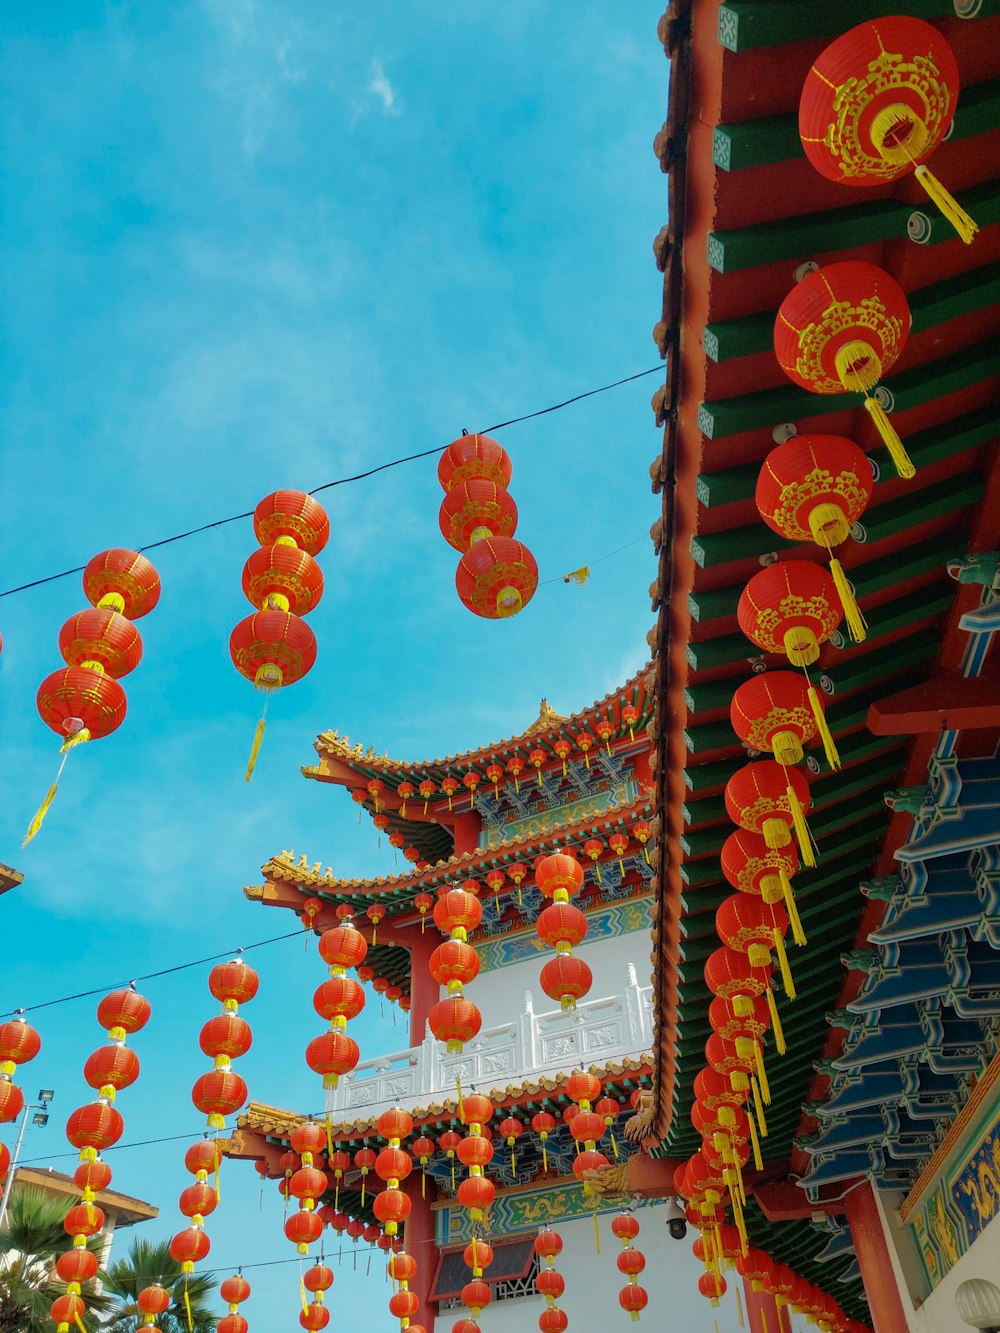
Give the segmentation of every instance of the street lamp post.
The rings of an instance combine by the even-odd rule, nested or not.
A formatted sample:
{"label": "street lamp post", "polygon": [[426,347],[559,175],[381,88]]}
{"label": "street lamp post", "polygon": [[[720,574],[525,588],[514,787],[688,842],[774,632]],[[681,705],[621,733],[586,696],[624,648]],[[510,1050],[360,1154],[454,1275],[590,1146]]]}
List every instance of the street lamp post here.
{"label": "street lamp post", "polygon": [[47,1123],[49,1102],[54,1098],[54,1091],[47,1089],[39,1090],[37,1103],[27,1103],[24,1107],[20,1119],[18,1134],[0,1200],[0,1229],[4,1225],[17,1166],[25,1132],[29,1113],[34,1110],[33,1123],[40,1127]]}

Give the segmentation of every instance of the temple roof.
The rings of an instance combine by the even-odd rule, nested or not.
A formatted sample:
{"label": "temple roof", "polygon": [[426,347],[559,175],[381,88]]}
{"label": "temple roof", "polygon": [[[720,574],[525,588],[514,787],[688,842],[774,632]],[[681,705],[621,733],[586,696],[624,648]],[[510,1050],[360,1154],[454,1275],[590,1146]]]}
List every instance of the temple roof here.
{"label": "temple roof", "polygon": [[[552,749],[552,744],[564,735],[571,738],[580,732],[591,731],[595,746],[604,744],[592,730],[597,723],[607,721],[613,725],[612,742],[629,734],[629,725],[621,719],[621,707],[630,704],[640,711],[632,729],[645,728],[652,713],[652,701],[646,692],[646,672],[645,668],[628,682],[569,717],[559,715],[544,698],[540,703],[539,717],[520,733],[460,754],[427,760],[401,760],[375,754],[372,746],[366,749],[333,731],[322,732],[313,744],[320,757],[338,759],[356,776],[359,787],[374,777],[381,778],[393,792],[399,781],[407,779],[416,783],[426,778],[439,783],[444,776],[461,776],[470,770],[479,769],[493,762],[503,762],[516,755],[526,760],[530,750],[539,749],[547,750],[546,765],[561,765],[562,760]],[[301,770],[307,777],[324,777],[324,768],[320,766]]]}
{"label": "temple roof", "polygon": [[[546,1102],[570,1104],[563,1090],[570,1071],[553,1077],[544,1076],[496,1088],[476,1090],[486,1093],[497,1109],[528,1103],[537,1104],[540,1109]],[[294,1127],[311,1117],[251,1101],[238,1118],[238,1128],[255,1131],[270,1137],[286,1139]],[[651,1067],[649,1055],[587,1066],[588,1070],[614,1086],[627,1081],[630,1085],[641,1086]],[[458,1118],[458,1099],[446,1100],[410,1108],[416,1127],[450,1123]],[[360,1141],[368,1137],[377,1137],[377,1115],[344,1122],[332,1122],[331,1135],[335,1141]]]}
{"label": "temple roof", "polygon": [[[794,1141],[816,1123],[803,1117],[802,1103],[817,1092],[815,1062],[842,1040],[826,1023],[847,977],[839,957],[879,919],[858,889],[904,838],[909,816],[885,811],[885,793],[923,776],[928,744],[903,732],[876,734],[866,728],[870,708],[942,672],[957,672],[965,642],[956,621],[977,602],[948,573],[969,552],[996,549],[1000,509],[995,454],[1000,335],[1000,18],[958,21],[950,3],[918,0],[906,10],[937,23],[956,51],[963,84],[952,138],[935,152],[934,167],[983,227],[970,247],[958,240],[909,176],[894,184],[858,191],[821,178],[804,158],[797,134],[798,93],[813,58],[838,33],[893,6],[866,3],[777,5],[738,0],[712,7],[674,0],[659,29],[671,63],[669,116],[654,145],[669,182],[669,220],[653,246],[664,277],[663,317],[654,332],[667,364],[666,384],[652,399],[665,447],[650,471],[664,507],[654,535],[660,564],[653,595],[659,614],[649,687],[659,701],[651,732],[665,849],[657,861],[654,1112],[650,1135],[666,1156],[687,1155],[700,1145],[688,1118],[708,1028],[704,960],[717,945],[713,914],[730,891],[720,875],[719,849],[732,829],[721,796],[726,781],[747,758],[728,722],[732,691],[754,671],[788,665],[760,653],[738,630],[735,606],[748,577],[783,554],[822,561],[819,548],[795,547],[763,524],[752,500],[759,467],[782,426],[848,436],[867,449],[880,474],[870,506],[838,553],[869,623],[868,639],[857,646],[835,635],[813,670],[844,764],[836,775],[810,755],[819,865],[794,880],[808,945],[791,953],[798,999],[779,1002],[790,1040],[785,1058],[767,1057],[772,1093],[764,1160],[807,1166]],[[811,395],[786,380],[770,347],[774,315],[802,264],[862,258],[890,271],[908,294],[914,325],[904,353],[886,381],[893,417],[918,472],[900,481],[857,399]],[[771,1224],[750,1213],[750,1238],[823,1286],[823,1266],[811,1262],[826,1240],[802,1224]],[[863,1310],[849,1289],[844,1308]]]}

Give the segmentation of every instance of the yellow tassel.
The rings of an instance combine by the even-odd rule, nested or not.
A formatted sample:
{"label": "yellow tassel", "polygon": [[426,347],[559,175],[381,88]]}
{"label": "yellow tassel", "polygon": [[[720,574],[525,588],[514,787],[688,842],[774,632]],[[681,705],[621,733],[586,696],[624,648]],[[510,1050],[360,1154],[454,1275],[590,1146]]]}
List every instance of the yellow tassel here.
{"label": "yellow tassel", "polygon": [[563,578],[564,583],[568,583],[572,581],[581,586],[585,585],[589,581],[590,575],[590,570],[588,566],[583,566],[564,575]]}
{"label": "yellow tassel", "polygon": [[747,1116],[755,1168],[759,1171],[763,1171],[763,1165],[759,1139],[757,1132],[752,1110]]}
{"label": "yellow tassel", "polygon": [[424,1198],[426,1197],[426,1191],[425,1187],[426,1183],[426,1172],[422,1170],[421,1175],[421,1197]]}
{"label": "yellow tassel", "polygon": [[803,866],[814,867],[816,863],[812,839],[805,818],[804,811],[793,786],[789,783],[786,791]]}
{"label": "yellow tassel", "polygon": [[808,697],[818,732],[823,742],[825,754],[828,762],[833,769],[838,769],[840,765],[840,758],[832,734],[829,729],[821,702],[814,686],[808,685]]}
{"label": "yellow tassel", "polygon": [[543,1172],[547,1173],[547,1161],[546,1144],[544,1139],[542,1143],[543,1167]]}
{"label": "yellow tassel", "polygon": [[594,1210],[593,1217],[595,1244],[596,1253],[600,1254],[600,1244],[597,1209]]}
{"label": "yellow tassel", "polygon": [[332,1127],[329,1112],[328,1110],[325,1116],[326,1138],[328,1160],[333,1158],[334,1153],[332,1138]]}
{"label": "yellow tassel", "polygon": [[366,1174],[363,1170],[362,1174],[361,1195],[361,1206],[363,1209],[366,1195]]}
{"label": "yellow tassel", "polygon": [[516,1160],[515,1151],[512,1146],[511,1153],[511,1157],[512,1173],[515,1180],[517,1177]]}
{"label": "yellow tassel", "polygon": [[193,1333],[194,1327],[193,1319],[188,1288],[188,1282],[185,1278],[184,1293],[184,1302],[187,1315],[189,1333]]}
{"label": "yellow tassel", "polygon": [[735,1291],[739,1325],[741,1327],[745,1327],[745,1322],[741,1297],[738,1287],[734,1287]]}
{"label": "yellow tassel", "polygon": [[245,781],[249,782],[252,777],[264,734],[266,723],[266,719],[263,715],[257,724],[245,775]]}
{"label": "yellow tassel", "polygon": [[620,1160],[620,1155],[615,1136],[613,1130],[610,1133],[611,1143],[614,1157],[616,1161]]}
{"label": "yellow tassel", "polygon": [[781,932],[776,927],[774,931],[774,946],[778,956],[779,964],[784,989],[788,999],[794,999],[796,994]]}
{"label": "yellow tassel", "polygon": [[770,1104],[771,1098],[770,1090],[763,1059],[763,1052],[760,1043],[755,1041],[755,1054],[754,1056],[758,1080],[763,1101],[767,1104]]}
{"label": "yellow tassel", "polygon": [[456,1074],[457,1101],[459,1118],[461,1119],[464,1113],[464,1103],[460,1076]]}
{"label": "yellow tassel", "polygon": [[766,1137],[768,1132],[760,1093],[755,1076],[751,1075],[751,1086],[757,1123],[761,1137]]}
{"label": "yellow tassel", "polygon": [[56,796],[58,789],[58,782],[53,782],[44,800],[32,819],[21,845],[22,848],[26,847],[38,832],[51,805]]}
{"label": "yellow tassel", "polygon": [[300,1274],[300,1290],[303,1312],[308,1312],[308,1302],[303,1279]]}
{"label": "yellow tassel", "polygon": [[779,1055],[784,1055],[787,1049],[782,1026],[773,990],[768,985],[766,993],[768,1006],[772,1022],[772,1029],[774,1034],[776,1048]]}
{"label": "yellow tassel", "polygon": [[785,869],[781,867],[779,874],[785,904],[792,930],[794,942],[800,947],[804,946],[807,942],[796,905],[791,882]]}
{"label": "yellow tassel", "polygon": [[856,601],[841,562],[836,558],[830,558],[830,568],[844,613],[852,641],[858,643],[866,639],[867,623]]}
{"label": "yellow tassel", "polygon": [[906,451],[900,438],[891,423],[880,402],[875,397],[866,397],[864,405],[889,452],[898,476],[905,479],[913,478],[916,470]]}
{"label": "yellow tassel", "polygon": [[769,1333],[768,1323],[765,1310],[762,1307],[759,1311],[761,1318],[762,1333]]}
{"label": "yellow tassel", "polygon": [[916,166],[914,175],[932,201],[966,244],[970,244],[979,229],[977,224],[925,165]]}
{"label": "yellow tassel", "polygon": [[74,1320],[81,1333],[89,1333],[82,1321],[78,1313],[74,1313]]}

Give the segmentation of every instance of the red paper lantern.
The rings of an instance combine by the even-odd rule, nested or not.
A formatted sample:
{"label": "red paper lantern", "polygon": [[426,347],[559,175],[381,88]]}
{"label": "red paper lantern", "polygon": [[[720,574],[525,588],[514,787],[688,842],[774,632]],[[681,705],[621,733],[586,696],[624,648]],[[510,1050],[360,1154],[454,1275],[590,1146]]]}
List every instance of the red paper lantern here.
{"label": "red paper lantern", "polygon": [[568,901],[569,897],[576,895],[584,885],[584,870],[575,857],[565,853],[553,853],[539,858],[535,866],[535,875],[536,883],[543,896],[552,899],[557,903]]}
{"label": "red paper lantern", "polygon": [[795,672],[778,670],[755,675],[740,685],[734,693],[730,709],[731,724],[742,742],[752,749],[773,752],[775,759],[784,766],[796,765],[803,757],[803,746],[820,730],[828,760],[832,767],[839,767],[839,758],[827,725],[823,708],[815,688]]}
{"label": "red paper lantern", "polygon": [[118,1142],[124,1130],[124,1120],[115,1107],[95,1101],[80,1107],[72,1112],[67,1122],[66,1135],[70,1143],[80,1150],[91,1147],[100,1151]]}
{"label": "red paper lantern", "polygon": [[244,619],[233,630],[230,640],[230,653],[236,669],[262,691],[269,692],[296,683],[310,671],[315,663],[317,651],[315,636],[305,621],[289,612],[267,610],[259,612]]}
{"label": "red paper lantern", "polygon": [[536,1253],[550,1262],[559,1256],[564,1246],[560,1235],[549,1229],[545,1229],[536,1236],[534,1243],[534,1248]]}
{"label": "red paper lantern", "polygon": [[223,1128],[225,1117],[239,1110],[246,1102],[248,1095],[247,1085],[241,1076],[228,1069],[212,1069],[198,1078],[192,1088],[192,1100],[195,1106],[209,1118],[209,1124],[216,1128]]}
{"label": "red paper lantern", "polygon": [[773,760],[763,760],[745,765],[730,778],[725,790],[725,803],[728,816],[744,830],[762,836],[767,848],[777,850],[787,847],[791,843],[792,829],[796,830],[804,864],[811,866],[815,863],[811,841],[805,821],[811,802],[808,780],[799,770],[782,766]]}
{"label": "red paper lantern", "polygon": [[467,481],[455,484],[442,501],[440,512],[440,527],[445,540],[456,550],[463,552],[476,542],[489,537],[512,537],[516,531],[518,514],[516,505],[507,490],[484,478],[473,478]]}
{"label": "red paper lantern", "polygon": [[475,948],[459,940],[448,940],[433,951],[429,960],[429,971],[436,982],[440,985],[450,986],[454,982],[468,984],[478,976],[480,969],[480,960]]}
{"label": "red paper lantern", "polygon": [[470,1176],[458,1186],[457,1196],[460,1204],[469,1210],[472,1220],[477,1221],[482,1220],[485,1210],[493,1203],[495,1196],[495,1188],[491,1180],[483,1176]]}
{"label": "red paper lantern", "polygon": [[128,674],[140,663],[142,655],[142,643],[140,635],[132,622],[114,611],[103,609],[90,609],[77,613],[66,621],[59,633],[59,650],[68,666],[98,668],[116,679]]}
{"label": "red paper lantern", "polygon": [[66,1294],[55,1299],[50,1306],[50,1317],[58,1328],[67,1329],[84,1315],[86,1307],[80,1297],[72,1294]]}
{"label": "red paper lantern", "polygon": [[842,34],[819,54],[804,82],[799,107],[799,132],[805,153],[816,170],[829,179],[861,187],[882,185],[911,171],[966,244],[972,241],[979,227],[924,164],[936,149],[952,125],[959,89],[959,72],[955,56],[942,34],[930,24],[912,16],[891,15],[862,23]]}
{"label": "red paper lantern", "polygon": [[136,1299],[136,1303],[140,1310],[145,1314],[154,1316],[162,1313],[167,1310],[171,1302],[171,1296],[165,1288],[157,1283],[140,1291]]}
{"label": "red paper lantern", "polygon": [[256,506],[253,522],[255,536],[262,546],[267,547],[277,543],[296,546],[314,557],[327,545],[330,528],[328,516],[320,503],[306,493],[287,489],[277,491],[265,497]]}
{"label": "red paper lantern", "polygon": [[486,435],[477,434],[462,436],[450,444],[444,451],[438,464],[438,479],[446,493],[450,493],[454,487],[477,478],[483,478],[504,489],[508,488],[512,473],[511,460],[499,442]]}
{"label": "red paper lantern", "polygon": [[24,1098],[22,1090],[7,1078],[0,1077],[0,1123],[8,1123],[14,1121],[20,1113],[24,1104]]}
{"label": "red paper lantern", "polygon": [[306,552],[286,544],[265,545],[251,554],[244,567],[242,579],[243,591],[250,603],[259,610],[289,612],[297,616],[304,616],[313,610],[321,599],[324,588],[322,571],[314,559]]}
{"label": "red paper lantern", "polygon": [[538,936],[547,946],[556,948],[560,945],[576,946],[582,942],[587,932],[587,920],[584,913],[570,903],[552,903],[539,914],[536,924]]}
{"label": "red paper lantern", "polygon": [[66,1233],[71,1236],[81,1235],[89,1237],[97,1234],[103,1230],[105,1223],[105,1215],[101,1209],[92,1203],[85,1203],[72,1206],[66,1214],[63,1223]]}
{"label": "red paper lantern", "polygon": [[0,1024],[0,1063],[11,1063],[19,1065],[29,1062],[37,1056],[41,1047],[41,1039],[37,1031],[22,1017],[17,1017]]}
{"label": "red paper lantern", "polygon": [[533,554],[520,542],[510,537],[491,537],[476,542],[462,555],[456,573],[456,588],[463,605],[475,615],[488,619],[507,618],[520,612],[532,598],[538,586],[538,570]]}
{"label": "red paper lantern", "polygon": [[464,889],[450,889],[437,899],[433,912],[435,923],[442,932],[462,940],[479,926],[482,918],[482,906],[478,899]]}
{"label": "red paper lantern", "polygon": [[320,955],[329,966],[343,968],[357,967],[364,962],[368,949],[367,942],[359,930],[348,922],[343,925],[329,929],[321,935],[318,944]]}
{"label": "red paper lantern", "polygon": [[190,1271],[194,1264],[205,1258],[210,1251],[211,1246],[210,1237],[199,1227],[190,1227],[175,1234],[170,1243],[170,1255],[177,1262],[181,1264],[184,1271]]}
{"label": "red paper lantern", "polygon": [[197,1182],[181,1191],[179,1198],[179,1211],[188,1218],[209,1216],[218,1205],[218,1197],[213,1187],[204,1182]]}
{"label": "red paper lantern", "polygon": [[110,1032],[119,1029],[126,1034],[132,1034],[142,1029],[148,1021],[151,1011],[150,1002],[130,988],[111,992],[101,1000],[97,1007],[97,1019],[99,1024]]}
{"label": "red paper lantern", "polygon": [[306,1062],[313,1072],[322,1075],[324,1088],[336,1088],[340,1077],[354,1069],[360,1057],[360,1050],[356,1041],[341,1031],[333,1029],[311,1040],[306,1049]]}
{"label": "red paper lantern", "polygon": [[[218,1170],[222,1160],[222,1150],[218,1141],[211,1139],[203,1139],[191,1145],[186,1151],[184,1160],[186,1169],[194,1176],[203,1171],[208,1175]],[[299,1166],[297,1157],[294,1165]]]}
{"label": "red paper lantern", "polygon": [[452,1053],[461,1051],[465,1042],[474,1038],[481,1028],[482,1018],[480,1012],[475,1004],[461,996],[453,996],[440,1001],[433,1006],[428,1017],[428,1027],[437,1039],[446,1043],[447,1050]]}
{"label": "red paper lantern", "polygon": [[464,1304],[469,1307],[474,1316],[478,1316],[481,1310],[490,1304],[491,1294],[489,1286],[481,1280],[476,1279],[465,1284],[461,1291],[461,1298]]}
{"label": "red paper lantern", "polygon": [[226,1007],[231,1008],[240,1003],[246,1003],[253,999],[259,987],[259,977],[255,970],[239,958],[213,966],[209,975],[208,984],[210,993]]}
{"label": "red paper lantern", "polygon": [[36,698],[37,709],[42,720],[62,739],[76,742],[104,738],[116,730],[123,723],[127,709],[127,701],[124,691],[114,678],[91,667],[67,667],[50,674],[39,687]]}
{"label": "red paper lantern", "polygon": [[128,1087],[138,1078],[140,1070],[139,1061],[134,1051],[124,1045],[110,1045],[98,1049],[89,1056],[84,1067],[84,1077],[90,1088],[99,1089],[108,1086],[118,1090]]}
{"label": "red paper lantern", "polygon": [[[648,1295],[642,1287],[632,1282],[621,1289],[619,1293],[619,1302],[623,1310],[629,1313],[633,1321],[637,1321],[641,1310],[645,1308],[648,1302]],[[619,1256],[619,1266],[621,1269],[621,1261],[627,1256],[624,1254]],[[635,1250],[628,1253],[641,1258]],[[642,1271],[641,1267],[638,1271]]]}
{"label": "red paper lantern", "polygon": [[303,1209],[290,1215],[285,1222],[284,1229],[287,1239],[296,1245],[301,1253],[306,1253],[309,1244],[318,1240],[322,1233],[323,1227],[322,1221],[317,1215],[315,1211]]}
{"label": "red paper lantern", "polygon": [[550,1304],[561,1297],[565,1290],[565,1280],[556,1270],[546,1268],[539,1271],[535,1281],[536,1291],[544,1297]]}
{"label": "red paper lantern", "polygon": [[219,1321],[216,1327],[216,1333],[249,1333],[249,1322],[243,1317],[234,1311],[223,1316]]}
{"label": "red paper lantern", "polygon": [[593,982],[592,972],[588,965],[579,958],[573,955],[563,954],[551,959],[543,966],[540,975],[540,987],[549,998],[559,1001],[563,1010],[574,1010],[578,1000],[584,997],[591,989]]}
{"label": "red paper lantern", "polygon": [[60,1279],[67,1284],[74,1282],[81,1284],[91,1280],[96,1276],[98,1269],[98,1259],[96,1254],[85,1248],[74,1248],[60,1254],[56,1262],[56,1271]]}
{"label": "red paper lantern", "polygon": [[778,311],[774,331],[775,356],[787,376],[802,387],[819,394],[865,393],[865,407],[888,448],[900,476],[914,476],[914,468],[879,401],[870,394],[880,379],[886,375],[903,350],[912,322],[906,298],[898,283],[887,272],[865,261],[851,260],[825,266],[805,276],[786,296]]}
{"label": "red paper lantern", "polygon": [[252,1032],[248,1023],[240,1017],[230,1011],[209,1019],[203,1026],[199,1036],[199,1044],[203,1053],[213,1058],[224,1056],[231,1058],[237,1058],[248,1052],[252,1044]]}
{"label": "red paper lantern", "polygon": [[314,1008],[321,1017],[329,1021],[339,1017],[345,1020],[352,1019],[358,1016],[364,1008],[365,999],[363,988],[355,979],[345,976],[335,976],[322,983],[314,992],[313,1001]]}
{"label": "red paper lantern", "polygon": [[299,1321],[302,1327],[307,1330],[322,1330],[328,1325],[331,1316],[328,1308],[315,1300],[302,1310],[299,1315]]}
{"label": "red paper lantern", "polygon": [[740,830],[728,838],[724,844],[720,858],[723,872],[728,882],[743,893],[760,896],[766,905],[783,902],[792,925],[793,937],[798,945],[804,945],[806,940],[794,899],[791,878],[798,867],[798,860],[793,843],[781,848],[770,848],[762,836]]}
{"label": "red paper lantern", "polygon": [[154,609],[158,602],[160,594],[159,576],[150,561],[139,553],[121,548],[113,548],[93,556],[85,568],[82,581],[85,595],[92,605],[100,609],[110,609],[130,620],[138,619]]}
{"label": "red paper lantern", "polygon": [[809,666],[818,660],[821,646],[835,631],[842,617],[842,610],[832,576],[820,565],[812,561],[791,559],[777,562],[761,570],[750,579],[739,599],[737,617],[741,631],[765,653],[784,654],[794,666]]}
{"label": "red paper lantern", "polygon": [[538,1323],[541,1333],[564,1333],[570,1323],[567,1316],[558,1306],[551,1306],[542,1312],[539,1318]]}
{"label": "red paper lantern", "polygon": [[794,542],[813,542],[828,550],[848,539],[851,526],[858,521],[870,501],[873,483],[871,465],[865,453],[852,441],[844,437],[816,434],[807,434],[794,437],[773,449],[764,460],[755,489],[755,503],[764,522],[774,531]]}

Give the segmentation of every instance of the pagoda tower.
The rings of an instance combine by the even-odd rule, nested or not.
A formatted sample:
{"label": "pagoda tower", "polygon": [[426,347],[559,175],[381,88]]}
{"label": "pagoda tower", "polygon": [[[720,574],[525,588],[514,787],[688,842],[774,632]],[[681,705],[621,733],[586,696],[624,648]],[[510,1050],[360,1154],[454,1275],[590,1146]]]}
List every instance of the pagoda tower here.
{"label": "pagoda tower", "polygon": [[[629,1320],[617,1301],[624,1279],[614,1262],[621,1248],[610,1228],[611,1214],[635,1208],[648,1267],[642,1279],[652,1302],[679,1288],[692,1316],[706,1308],[693,1291],[700,1268],[687,1246],[671,1242],[662,1199],[648,1205],[633,1178],[625,1195],[613,1191],[635,1149],[622,1132],[650,1084],[652,1027],[649,978],[651,889],[657,858],[648,726],[653,710],[646,671],[571,718],[560,716],[543,699],[538,719],[519,735],[464,754],[415,763],[380,757],[331,731],[316,738],[317,763],[304,776],[345,788],[395,849],[407,868],[380,879],[341,879],[305,857],[284,851],[263,866],[264,883],[244,890],[250,900],[293,911],[318,935],[349,913],[368,943],[366,989],[409,1014],[408,1048],[363,1058],[326,1096],[332,1149],[351,1154],[352,1166],[338,1182],[328,1168],[329,1189],[322,1201],[350,1238],[385,1244],[371,1206],[381,1183],[372,1171],[364,1182],[354,1160],[358,1151],[385,1147],[375,1125],[383,1111],[400,1106],[413,1115],[413,1135],[435,1144],[403,1185],[412,1200],[404,1247],[418,1259],[416,1324],[442,1332],[467,1312],[458,1295],[471,1276],[462,1255],[471,1238],[469,1214],[454,1197],[467,1172],[440,1137],[462,1132],[459,1089],[491,1098],[494,1157],[485,1170],[497,1191],[485,1225],[495,1258],[483,1275],[492,1299],[476,1318],[484,1333],[535,1326],[546,1302],[535,1291],[535,1236],[547,1225],[558,1230],[565,1244],[557,1266],[567,1286],[558,1303],[576,1328],[593,1328],[598,1306],[601,1321]],[[428,1028],[428,1014],[444,993],[429,973],[430,954],[443,942],[431,910],[440,893],[474,882],[482,908],[482,923],[470,937],[481,966],[467,993],[482,1012],[482,1029],[457,1052],[449,1052]],[[584,885],[573,901],[587,916],[587,938],[573,950],[593,971],[592,989],[567,1010],[541,990],[539,972],[555,951],[539,939],[534,922],[547,903],[535,882],[535,861],[556,851],[571,851],[584,869]],[[573,1070],[593,1072],[620,1109],[605,1113],[605,1132],[597,1145],[612,1165],[595,1189],[572,1172],[577,1146],[562,1115],[572,1102],[565,1085]],[[230,1145],[230,1156],[255,1159],[262,1174],[281,1180],[292,1131],[303,1115],[251,1102]],[[555,1123],[543,1142],[531,1120],[546,1112]],[[513,1142],[499,1132],[499,1122],[514,1119],[521,1127]],[[719,1327],[736,1327],[736,1310]]]}

